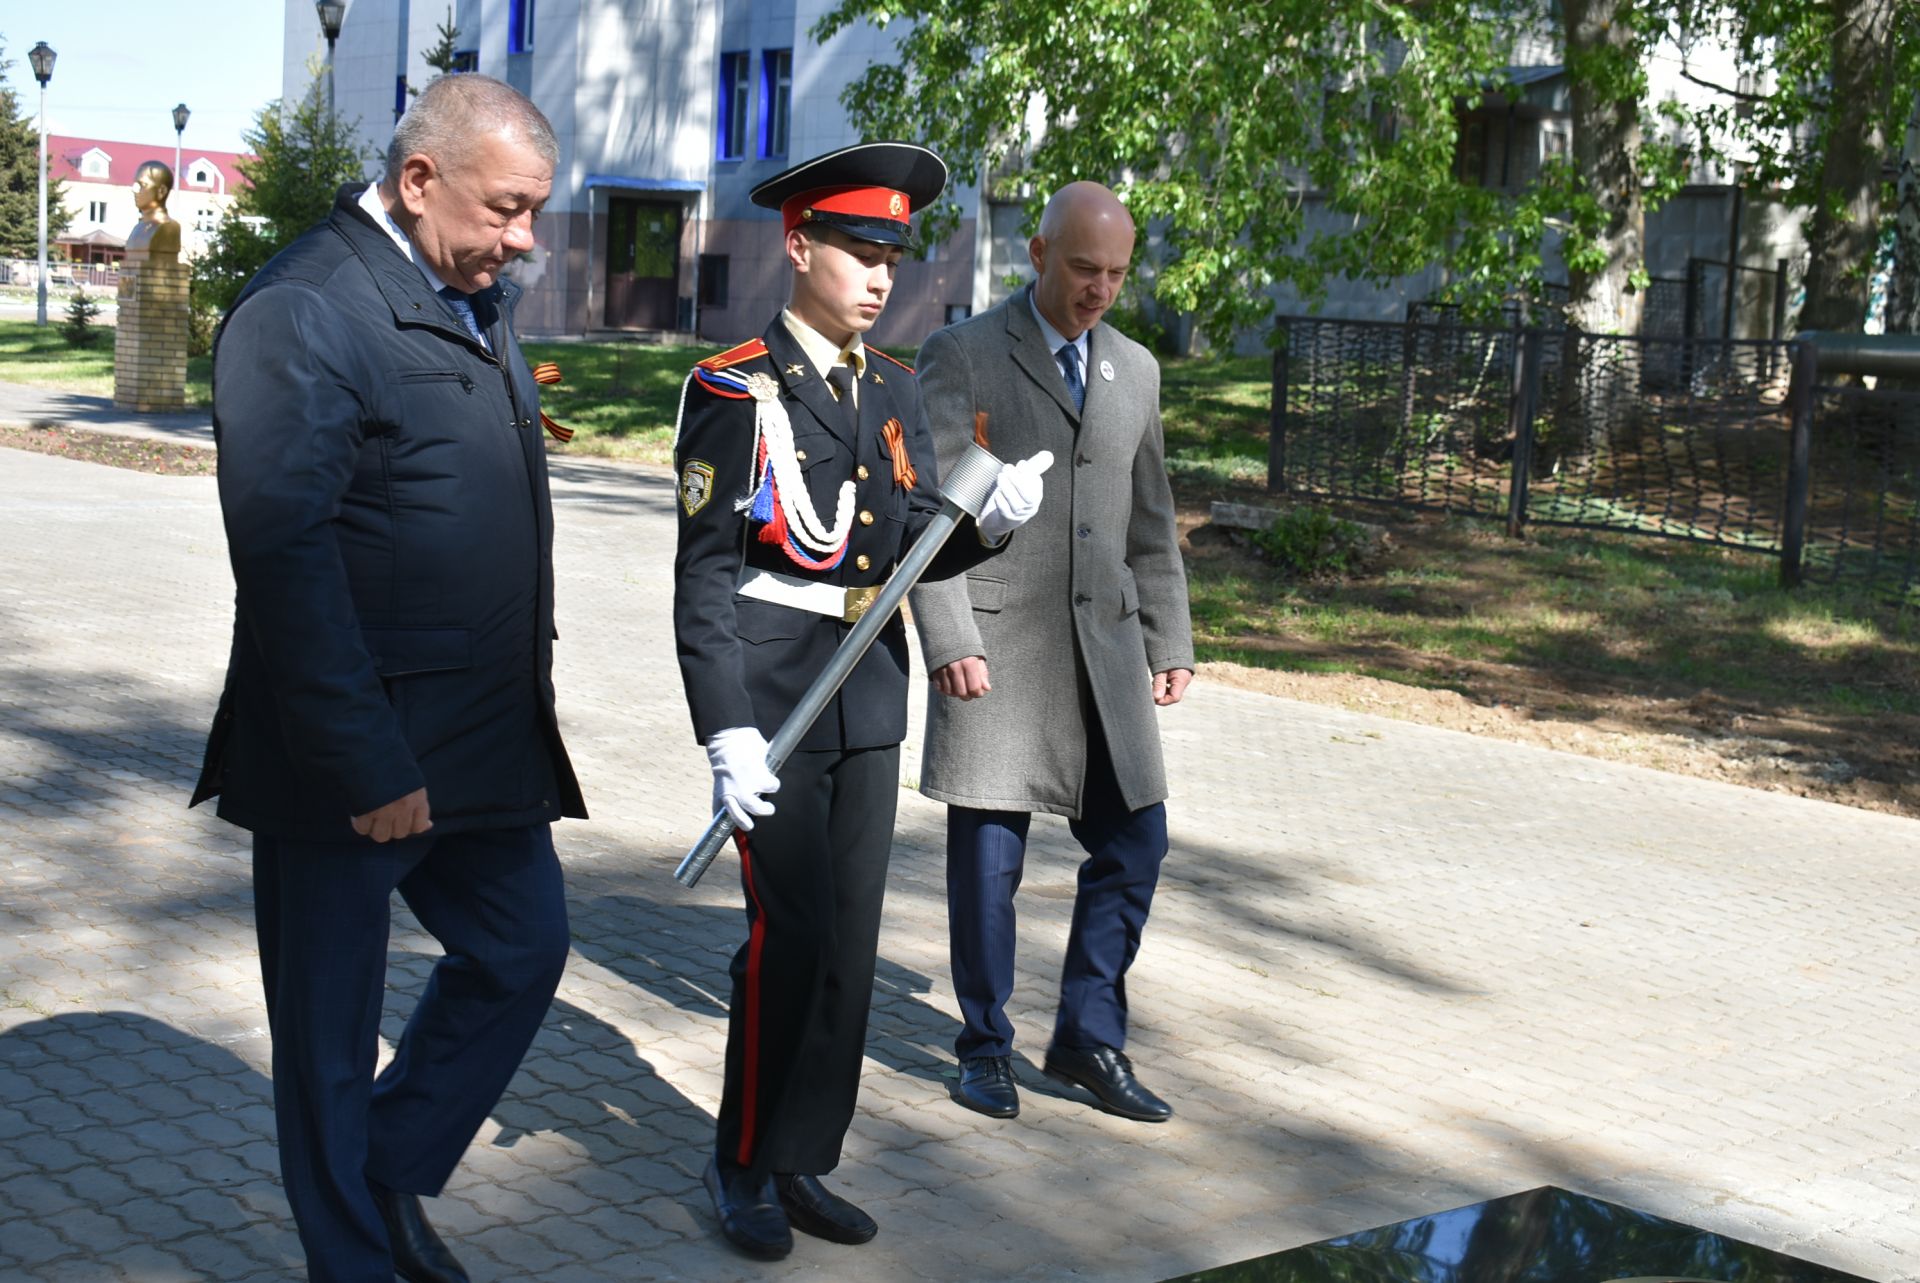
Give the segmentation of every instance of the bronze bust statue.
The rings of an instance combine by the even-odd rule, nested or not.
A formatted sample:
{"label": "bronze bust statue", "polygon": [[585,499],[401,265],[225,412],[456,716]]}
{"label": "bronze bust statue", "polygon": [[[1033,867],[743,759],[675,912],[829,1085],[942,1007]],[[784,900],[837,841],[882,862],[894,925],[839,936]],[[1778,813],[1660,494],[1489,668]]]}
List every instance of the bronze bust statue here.
{"label": "bronze bust statue", "polygon": [[142,218],[128,237],[126,248],[129,252],[143,248],[152,253],[178,255],[181,245],[180,225],[167,214],[166,203],[174,184],[174,176],[169,166],[157,160],[150,160],[140,165],[135,175],[134,199]]}

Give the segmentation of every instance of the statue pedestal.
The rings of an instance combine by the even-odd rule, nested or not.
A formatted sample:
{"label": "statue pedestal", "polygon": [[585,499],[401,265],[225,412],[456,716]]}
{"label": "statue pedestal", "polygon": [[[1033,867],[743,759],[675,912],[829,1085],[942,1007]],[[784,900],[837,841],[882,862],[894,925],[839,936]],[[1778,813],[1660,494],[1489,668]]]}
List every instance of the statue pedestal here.
{"label": "statue pedestal", "polygon": [[118,310],[115,345],[114,406],[139,412],[185,409],[185,383],[190,324],[189,301],[189,271],[176,252],[131,245],[121,266],[117,296]]}

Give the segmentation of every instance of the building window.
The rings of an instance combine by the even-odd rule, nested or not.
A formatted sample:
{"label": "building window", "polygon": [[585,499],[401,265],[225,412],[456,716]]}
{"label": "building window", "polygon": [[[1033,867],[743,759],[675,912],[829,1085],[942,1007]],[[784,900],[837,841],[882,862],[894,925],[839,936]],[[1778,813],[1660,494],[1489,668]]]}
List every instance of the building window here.
{"label": "building window", "polygon": [[513,54],[531,53],[534,45],[535,0],[509,0],[508,9],[509,16],[508,53]]}
{"label": "building window", "polygon": [[970,304],[948,304],[945,310],[946,324],[951,325],[968,318],[972,315],[972,309]]}
{"label": "building window", "polygon": [[720,160],[738,160],[744,158],[749,104],[749,56],[745,51],[721,54],[718,154]]}
{"label": "building window", "polygon": [[396,77],[394,108],[394,118],[396,122],[402,117],[408,105],[408,87],[406,75]]}
{"label": "building window", "polygon": [[454,50],[451,60],[450,74],[478,72],[479,68],[479,58],[477,49]]}
{"label": "building window", "polygon": [[759,155],[764,158],[786,156],[788,149],[791,94],[791,77],[792,57],[790,49],[764,51],[762,60],[761,109]]}
{"label": "building window", "polygon": [[88,221],[98,224],[105,222],[107,215],[107,206],[105,201],[91,201],[88,205]]}
{"label": "building window", "polygon": [[109,176],[110,160],[106,154],[98,149],[92,149],[83,156],[80,163],[80,170],[83,177],[104,179]]}
{"label": "building window", "polygon": [[212,171],[204,166],[194,167],[191,172],[189,181],[190,185],[205,188],[210,188],[214,186],[214,177]]}
{"label": "building window", "polygon": [[723,308],[728,307],[730,257],[723,254],[701,254],[698,267],[700,278],[699,300],[702,307]]}

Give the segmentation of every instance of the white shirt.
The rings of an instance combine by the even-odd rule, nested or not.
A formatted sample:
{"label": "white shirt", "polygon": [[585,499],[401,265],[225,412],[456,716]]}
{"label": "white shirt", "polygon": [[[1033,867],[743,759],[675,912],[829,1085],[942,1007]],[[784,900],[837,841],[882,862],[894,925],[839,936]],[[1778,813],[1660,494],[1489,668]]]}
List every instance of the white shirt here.
{"label": "white shirt", "polygon": [[859,390],[866,364],[862,337],[856,333],[844,351],[799,318],[789,309],[783,309],[781,319],[800,346],[818,375],[824,380],[833,366],[845,364],[851,367],[851,386],[856,408],[859,403]]}
{"label": "white shirt", "polygon": [[[1058,355],[1060,347],[1070,343],[1046,318],[1039,308],[1032,292],[1029,291],[1029,303],[1035,318],[1038,322],[1050,353],[1054,355],[1056,368],[1059,364]],[[1087,380],[1090,331],[1084,331],[1071,342],[1076,350],[1083,388]]]}

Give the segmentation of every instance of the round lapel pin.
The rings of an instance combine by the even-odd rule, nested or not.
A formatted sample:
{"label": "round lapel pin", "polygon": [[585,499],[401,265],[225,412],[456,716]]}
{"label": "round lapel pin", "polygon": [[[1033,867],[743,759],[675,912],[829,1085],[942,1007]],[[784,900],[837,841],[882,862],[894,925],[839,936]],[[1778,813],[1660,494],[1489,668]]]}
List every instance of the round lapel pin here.
{"label": "round lapel pin", "polygon": [[1099,367],[1100,374],[1105,381],[1112,381],[1116,375],[1112,363],[1108,360],[1102,360]]}

